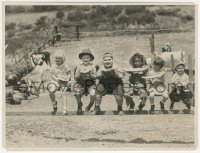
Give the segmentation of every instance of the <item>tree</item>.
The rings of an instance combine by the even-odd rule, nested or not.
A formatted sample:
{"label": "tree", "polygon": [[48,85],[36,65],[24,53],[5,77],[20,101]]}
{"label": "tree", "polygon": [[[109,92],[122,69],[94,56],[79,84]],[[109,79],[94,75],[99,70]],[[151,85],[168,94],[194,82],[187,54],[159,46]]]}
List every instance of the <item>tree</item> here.
{"label": "tree", "polygon": [[62,10],[58,10],[60,11],[57,11],[56,16],[56,18],[60,19],[61,21],[65,15],[65,14]]}

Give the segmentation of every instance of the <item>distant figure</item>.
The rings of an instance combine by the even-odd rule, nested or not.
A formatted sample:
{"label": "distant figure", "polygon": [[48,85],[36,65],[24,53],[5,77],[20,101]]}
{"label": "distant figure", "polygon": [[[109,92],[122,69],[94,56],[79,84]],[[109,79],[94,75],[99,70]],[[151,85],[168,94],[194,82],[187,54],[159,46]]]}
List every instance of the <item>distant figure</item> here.
{"label": "distant figure", "polygon": [[166,43],[162,48],[162,52],[171,52],[171,50],[172,52],[171,47],[169,43]]}
{"label": "distant figure", "polygon": [[61,34],[58,30],[58,27],[56,26],[54,26],[54,41],[61,41]]}
{"label": "distant figure", "polygon": [[58,31],[58,26],[54,26],[53,34],[53,38],[48,41],[49,45],[50,46],[54,46],[57,41],[61,41],[61,34],[59,30]]}

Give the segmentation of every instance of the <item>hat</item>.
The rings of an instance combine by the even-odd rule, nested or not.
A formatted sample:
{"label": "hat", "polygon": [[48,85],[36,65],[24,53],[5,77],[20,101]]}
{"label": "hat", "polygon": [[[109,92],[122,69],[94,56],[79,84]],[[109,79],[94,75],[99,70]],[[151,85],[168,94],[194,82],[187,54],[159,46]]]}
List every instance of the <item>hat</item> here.
{"label": "hat", "polygon": [[103,60],[105,57],[109,57],[113,58],[113,55],[110,53],[106,53],[103,55]]}
{"label": "hat", "polygon": [[89,55],[91,59],[91,61],[94,60],[94,56],[93,55],[89,49],[84,49],[79,55],[79,59],[83,59],[81,58],[85,55]]}
{"label": "hat", "polygon": [[175,64],[175,68],[180,65],[184,65],[185,67],[185,62],[181,61],[177,61]]}

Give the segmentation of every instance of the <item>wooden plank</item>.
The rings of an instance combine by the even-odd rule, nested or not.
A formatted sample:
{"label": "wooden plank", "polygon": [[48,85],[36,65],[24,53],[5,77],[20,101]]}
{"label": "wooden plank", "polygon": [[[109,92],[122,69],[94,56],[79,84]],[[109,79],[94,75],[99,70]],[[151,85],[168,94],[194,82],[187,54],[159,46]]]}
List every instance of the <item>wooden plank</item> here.
{"label": "wooden plank", "polygon": [[192,60],[192,56],[190,53],[188,56],[188,65],[189,73],[189,77],[190,81],[194,81],[193,70],[193,65],[192,67],[193,61]]}
{"label": "wooden plank", "polygon": [[[194,78],[193,70],[193,66],[192,63],[193,65],[192,56],[190,53],[188,56],[188,63],[189,77],[190,83],[191,81],[190,88],[191,92],[194,94]],[[194,95],[193,96],[191,100],[192,105],[193,105],[194,107],[195,103]]]}
{"label": "wooden plank", "polygon": [[[159,110],[155,110],[155,112],[154,114],[150,114],[148,110],[143,110],[143,111],[139,113],[140,112],[132,111],[124,111],[124,115],[158,115],[175,114],[175,115],[182,114],[194,114],[194,110],[165,110],[163,111]],[[51,113],[49,112],[6,112],[6,116],[51,116]],[[118,111],[102,111],[97,115],[118,115]],[[76,111],[68,111],[68,115],[66,116],[71,116],[78,115]],[[80,114],[79,115],[87,116],[88,115],[92,115],[90,110],[90,112],[83,112]],[[54,116],[62,116],[62,112],[56,112],[58,113]]]}

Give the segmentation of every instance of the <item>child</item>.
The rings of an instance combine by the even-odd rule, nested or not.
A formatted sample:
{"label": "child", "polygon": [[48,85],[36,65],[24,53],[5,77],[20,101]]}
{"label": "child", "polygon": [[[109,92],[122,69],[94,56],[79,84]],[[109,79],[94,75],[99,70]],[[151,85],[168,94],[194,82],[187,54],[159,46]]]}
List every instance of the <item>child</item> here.
{"label": "child", "polygon": [[[58,52],[57,50],[54,56],[55,64],[52,65],[51,73],[52,75],[52,83],[53,83],[55,84],[58,89],[61,89],[61,95],[63,107],[63,115],[67,115],[67,98],[66,91],[70,84],[71,76],[71,72],[69,66],[65,63],[65,59],[64,52],[60,50]],[[53,92],[49,90],[49,92],[50,98],[53,104],[53,110],[52,115],[55,115],[57,111],[57,102],[55,98],[55,92]],[[53,84],[51,84],[51,85],[52,86]]]}
{"label": "child", "polygon": [[97,115],[98,115],[101,110],[100,107],[102,99],[102,97],[106,95],[106,94],[110,94],[114,95],[117,105],[118,114],[121,115],[123,115],[124,114],[122,106],[123,104],[123,83],[122,78],[124,77],[124,73],[122,69],[117,65],[113,63],[113,55],[110,53],[105,53],[103,56],[103,65],[101,65],[97,72],[97,81],[98,81],[96,89],[96,99],[95,108],[92,114]]}
{"label": "child", "polygon": [[148,70],[148,66],[146,65],[146,61],[143,55],[139,53],[135,53],[130,59],[130,63],[133,68],[141,68],[141,70],[136,72],[127,72],[130,73],[129,82],[134,86],[133,90],[128,93],[125,93],[125,97],[127,105],[129,105],[129,109],[132,110],[134,109],[134,104],[135,106],[133,99],[132,100],[131,95],[139,95],[141,101],[138,107],[138,110],[140,113],[145,105],[146,101],[148,97],[148,95],[146,89],[146,80],[143,78],[142,77],[147,74]]}
{"label": "child", "polygon": [[154,99],[155,95],[163,96],[162,97],[162,101],[160,101],[160,106],[161,110],[162,110],[166,109],[164,108],[164,104],[167,100],[168,98],[168,94],[166,89],[163,90],[165,91],[160,92],[156,91],[158,90],[156,89],[158,84],[162,84],[164,85],[165,80],[164,78],[165,72],[161,70],[164,65],[164,63],[163,59],[159,58],[156,58],[153,63],[152,68],[149,72],[148,75],[151,76],[156,76],[149,79],[150,86],[146,88],[149,88],[149,97],[151,105],[150,112],[150,114],[154,114],[155,105],[154,104]]}
{"label": "child", "polygon": [[78,85],[79,85],[79,89],[75,94],[75,95],[78,105],[77,113],[79,114],[82,113],[82,107],[83,103],[82,103],[81,99],[83,95],[89,93],[90,97],[90,102],[88,106],[86,107],[85,111],[89,111],[94,103],[95,97],[95,90],[96,68],[96,67],[90,62],[94,60],[94,56],[93,55],[89,49],[84,49],[79,55],[79,60],[80,58],[82,60],[82,64],[78,65],[75,72],[75,80]]}
{"label": "child", "polygon": [[175,69],[176,72],[175,73],[172,77],[171,84],[171,91],[169,95],[171,101],[170,108],[172,110],[174,106],[174,103],[180,101],[180,100],[186,105],[187,109],[191,109],[191,99],[193,95],[188,87],[189,83],[189,78],[187,74],[185,72],[185,66],[184,62],[181,62],[181,61],[177,63]]}

